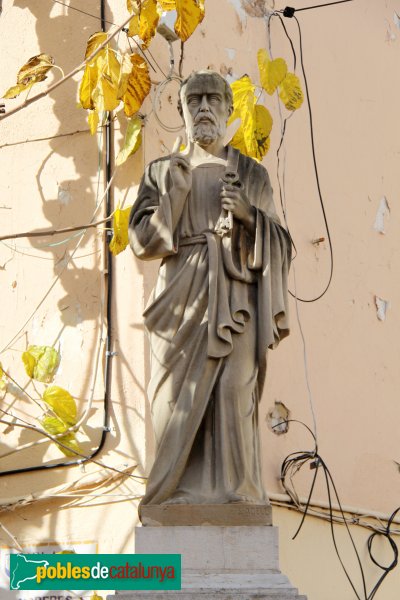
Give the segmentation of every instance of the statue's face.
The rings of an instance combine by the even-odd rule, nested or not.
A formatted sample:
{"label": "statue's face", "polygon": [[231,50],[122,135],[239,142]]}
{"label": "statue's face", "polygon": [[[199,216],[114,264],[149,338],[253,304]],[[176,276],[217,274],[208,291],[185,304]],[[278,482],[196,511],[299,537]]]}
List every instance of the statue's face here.
{"label": "statue's face", "polygon": [[216,140],[224,137],[226,129],[226,123],[230,115],[230,108],[225,97],[225,90],[224,83],[214,76],[205,74],[206,75],[198,75],[189,80],[182,90],[182,110],[188,139],[196,143],[205,148]]}

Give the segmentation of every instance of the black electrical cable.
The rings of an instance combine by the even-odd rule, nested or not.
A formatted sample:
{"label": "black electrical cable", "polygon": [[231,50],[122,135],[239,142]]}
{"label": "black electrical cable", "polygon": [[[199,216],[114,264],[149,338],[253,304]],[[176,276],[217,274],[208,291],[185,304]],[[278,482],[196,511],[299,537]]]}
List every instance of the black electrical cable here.
{"label": "black electrical cable", "polygon": [[[370,558],[375,565],[384,571],[367,600],[373,600],[379,588],[383,581],[389,573],[391,571],[397,566],[398,562],[399,553],[398,548],[390,533],[390,529],[394,519],[400,511],[400,507],[394,511],[389,519],[387,526],[384,532],[376,532],[371,535],[368,540],[368,549]],[[394,557],[392,562],[386,567],[380,564],[374,557],[372,553],[372,545],[374,538],[378,535],[384,536],[388,540],[393,552]]]}
{"label": "black electrical cable", "polygon": [[[297,57],[293,41],[290,36],[285,25],[284,21],[280,15],[281,14],[276,14],[273,16],[277,16],[283,28],[285,34],[290,44],[292,51],[294,63],[293,67],[293,71],[296,71],[297,61]],[[268,23],[269,29],[270,32],[270,25],[269,27],[270,19]]]}
{"label": "black electrical cable", "polygon": [[300,8],[296,8],[288,6],[283,10],[275,11],[282,13],[285,17],[290,18],[294,17],[295,12],[298,12],[310,10],[336,5],[353,1],[354,0],[336,0],[338,1],[323,4]]}
{"label": "black electrical cable", "polygon": [[295,9],[296,11],[297,12],[309,10],[326,7],[335,5],[350,2],[355,0],[338,0],[334,2],[321,4],[308,7],[304,7],[299,9]]}
{"label": "black electrical cable", "polygon": [[[334,264],[333,253],[333,248],[330,231],[322,195],[316,158],[314,135],[313,118],[309,93],[308,82],[304,65],[302,38],[300,24],[297,18],[294,17],[297,23],[299,34],[300,60],[305,86],[310,126],[311,146],[313,162],[317,186],[318,194],[329,245],[330,255],[330,271],[327,285],[319,295],[310,299],[300,297],[289,290],[291,296],[301,302],[307,303],[311,303],[316,301],[323,297],[328,290],[332,281]],[[278,150],[278,163],[279,161],[279,153],[283,140],[286,128],[286,118],[284,125],[280,144]],[[280,189],[281,204],[283,208],[282,191],[278,172],[278,178]],[[290,236],[297,256],[297,251],[289,231]],[[281,19],[280,15],[276,13],[272,16],[277,16]],[[290,37],[286,29],[285,27],[286,34]],[[284,211],[285,219],[286,216]]]}
{"label": "black electrical cable", "polygon": [[[391,535],[391,527],[396,516],[400,511],[400,506],[392,513],[384,530],[375,532],[369,536],[367,543],[370,559],[377,567],[384,571],[368,595],[365,575],[361,559],[349,527],[348,522],[343,510],[337,489],[330,471],[325,462],[318,453],[315,436],[309,427],[300,421],[294,420],[284,420],[273,427],[292,422],[296,422],[304,426],[312,434],[315,444],[314,451],[300,451],[289,454],[282,463],[281,470],[281,481],[284,489],[294,504],[298,505],[298,499],[293,482],[294,476],[308,463],[315,471],[301,521],[293,539],[298,535],[308,514],[312,496],[315,486],[318,469],[323,469],[328,499],[330,528],[333,544],[338,558],[344,572],[358,600],[362,600],[346,568],[340,553],[335,535],[332,499],[333,494],[339,507],[341,518],[345,526],[353,548],[359,566],[363,588],[363,600],[373,600],[382,583],[389,573],[397,566],[399,553],[397,546]],[[373,539],[379,535],[385,537],[388,541],[393,552],[393,561],[387,566],[382,565],[372,554]]]}
{"label": "black electrical cable", "polygon": [[[93,18],[97,20],[101,20],[103,24],[103,22],[113,26],[117,26],[116,24],[110,21],[103,19],[99,17],[98,16],[75,7],[60,0],[52,0],[52,1],[72,10],[79,12],[85,15]],[[103,27],[102,30],[104,31]]]}
{"label": "black electrical cable", "polygon": [[[110,359],[112,356],[112,290],[113,274],[111,253],[106,243],[107,285],[107,307],[106,311],[107,325],[107,336],[105,349],[104,400],[104,416],[101,437],[98,446],[90,455],[86,457],[58,463],[39,465],[0,472],[0,476],[19,474],[49,469],[80,465],[90,460],[98,455],[102,450],[106,441],[107,434],[110,430],[109,425],[109,410],[111,387],[111,363]],[[105,135],[106,143],[105,156],[106,164],[106,183],[107,187],[111,177],[111,153],[112,139],[111,120],[108,119],[105,126]],[[102,31],[105,31],[106,22],[105,18],[105,4],[106,0],[101,0],[101,19]],[[106,195],[106,214],[111,214],[111,197],[110,188],[108,187]],[[111,223],[109,220],[105,227],[110,227]]]}
{"label": "black electrical cable", "polygon": [[292,296],[297,298],[300,302],[309,303],[314,302],[323,297],[330,287],[332,281],[334,265],[333,250],[331,236],[326,213],[321,190],[316,157],[314,135],[313,118],[309,93],[308,83],[304,65],[303,52],[303,47],[301,29],[298,19],[294,16],[296,22],[298,27],[300,51],[300,62],[302,70],[305,86],[308,110],[309,116],[312,154],[315,173],[318,193],[319,198],[328,240],[330,255],[330,272],[328,282],[324,290],[319,295],[314,298],[310,299],[299,298],[299,297],[290,292]]}

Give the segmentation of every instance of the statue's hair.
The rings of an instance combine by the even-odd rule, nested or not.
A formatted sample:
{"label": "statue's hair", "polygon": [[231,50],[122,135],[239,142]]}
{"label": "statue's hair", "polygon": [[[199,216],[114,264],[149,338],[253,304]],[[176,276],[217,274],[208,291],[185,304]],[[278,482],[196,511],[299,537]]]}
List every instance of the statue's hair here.
{"label": "statue's hair", "polygon": [[231,88],[229,84],[218,72],[211,70],[201,70],[192,72],[189,76],[182,81],[180,87],[179,91],[178,104],[178,110],[182,117],[182,102],[181,98],[183,89],[188,83],[191,80],[199,76],[203,77],[206,76],[216,78],[221,81],[224,87],[224,91],[225,99],[231,112],[233,109],[233,96]]}

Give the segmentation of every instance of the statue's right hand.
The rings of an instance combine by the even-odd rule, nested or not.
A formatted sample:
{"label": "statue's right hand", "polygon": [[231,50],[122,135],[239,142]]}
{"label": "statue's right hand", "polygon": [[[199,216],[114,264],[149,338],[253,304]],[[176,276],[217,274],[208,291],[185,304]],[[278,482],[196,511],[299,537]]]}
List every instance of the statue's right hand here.
{"label": "statue's right hand", "polygon": [[172,183],[171,196],[177,195],[186,197],[191,189],[192,183],[192,170],[190,162],[190,151],[187,156],[178,152],[181,144],[182,139],[179,135],[175,142],[170,161],[170,174]]}

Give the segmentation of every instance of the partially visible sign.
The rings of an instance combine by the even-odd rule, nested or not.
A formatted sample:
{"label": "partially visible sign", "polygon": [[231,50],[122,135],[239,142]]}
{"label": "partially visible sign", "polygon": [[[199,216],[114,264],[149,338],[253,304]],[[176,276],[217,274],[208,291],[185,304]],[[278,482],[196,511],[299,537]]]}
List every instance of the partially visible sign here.
{"label": "partially visible sign", "polygon": [[[55,554],[64,551],[70,551],[79,554],[84,554],[88,553],[93,554],[97,553],[97,542],[91,541],[85,542],[49,542],[37,544],[22,544],[21,547],[23,553],[32,554]],[[86,591],[80,590],[58,591],[47,590],[33,591],[10,591],[4,600],[8,600],[12,598],[16,600],[74,600],[80,596],[89,598],[91,594]],[[10,554],[17,554],[21,551],[5,546],[0,546],[0,598],[2,594],[1,588],[10,590]]]}

